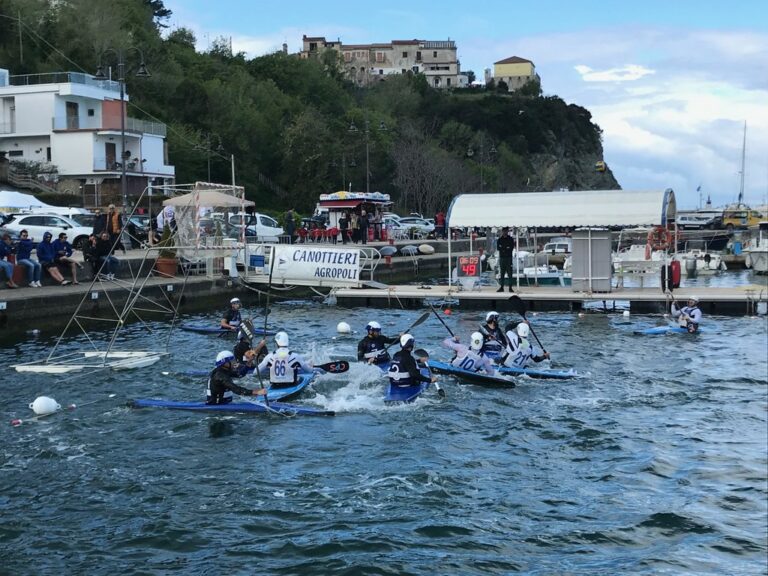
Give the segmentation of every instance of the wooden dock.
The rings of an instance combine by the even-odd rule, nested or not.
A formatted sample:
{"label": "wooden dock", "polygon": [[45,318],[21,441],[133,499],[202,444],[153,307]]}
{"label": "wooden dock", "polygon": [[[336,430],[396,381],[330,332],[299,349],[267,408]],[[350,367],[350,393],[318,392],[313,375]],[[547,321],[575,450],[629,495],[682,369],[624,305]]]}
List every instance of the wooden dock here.
{"label": "wooden dock", "polygon": [[[426,300],[434,305],[458,306],[462,309],[478,309],[504,311],[511,310],[509,299],[513,294],[507,291],[499,293],[494,286],[465,291],[456,286],[392,285],[384,288],[338,289],[335,294],[339,305],[352,306],[419,308],[424,306]],[[548,287],[515,287],[515,293],[527,303],[529,310],[535,311],[552,310],[580,311],[589,303],[595,303],[599,308],[624,310],[628,304],[630,311],[638,313],[660,313],[668,310],[673,297],[657,288],[616,288],[606,293],[575,292],[569,287]],[[764,314],[768,303],[768,285],[751,284],[737,287],[701,287],[676,289],[673,295],[678,302],[683,303],[689,295],[696,294],[700,299],[700,307],[705,314],[746,315]]]}

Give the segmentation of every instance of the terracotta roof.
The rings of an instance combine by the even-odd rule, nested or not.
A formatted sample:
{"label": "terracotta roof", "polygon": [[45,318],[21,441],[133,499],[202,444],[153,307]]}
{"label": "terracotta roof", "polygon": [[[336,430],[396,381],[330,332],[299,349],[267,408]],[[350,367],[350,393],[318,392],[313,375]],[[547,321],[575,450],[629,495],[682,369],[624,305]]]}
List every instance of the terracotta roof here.
{"label": "terracotta roof", "polygon": [[493,64],[509,64],[524,63],[528,63],[533,64],[533,62],[529,60],[517,56],[513,56],[496,62]]}

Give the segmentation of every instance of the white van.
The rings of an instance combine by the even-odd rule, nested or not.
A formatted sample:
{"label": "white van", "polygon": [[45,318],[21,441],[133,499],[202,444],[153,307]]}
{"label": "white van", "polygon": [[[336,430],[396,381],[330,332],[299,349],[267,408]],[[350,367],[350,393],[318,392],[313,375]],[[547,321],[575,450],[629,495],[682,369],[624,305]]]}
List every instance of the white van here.
{"label": "white van", "polygon": [[559,238],[552,241],[544,245],[543,250],[544,253],[555,254],[570,254],[572,251],[572,240],[569,238]]}
{"label": "white van", "polygon": [[279,237],[285,234],[284,230],[275,219],[267,215],[258,213],[246,214],[248,213],[238,213],[229,215],[228,223],[232,228],[236,229],[239,236],[239,230],[244,221],[246,228],[246,236],[251,238],[255,237],[259,242],[279,242]]}

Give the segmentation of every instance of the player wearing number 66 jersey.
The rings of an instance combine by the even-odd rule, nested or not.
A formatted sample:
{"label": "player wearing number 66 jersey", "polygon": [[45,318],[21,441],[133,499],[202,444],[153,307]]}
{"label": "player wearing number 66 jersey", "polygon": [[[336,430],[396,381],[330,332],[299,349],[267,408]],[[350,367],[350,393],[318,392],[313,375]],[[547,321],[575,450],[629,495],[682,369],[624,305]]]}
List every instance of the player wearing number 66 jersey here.
{"label": "player wearing number 66 jersey", "polygon": [[456,336],[447,338],[442,342],[443,346],[455,351],[456,354],[450,364],[470,372],[478,372],[483,371],[487,374],[492,375],[496,372],[492,360],[481,351],[483,346],[484,341],[483,334],[479,332],[471,334],[470,347],[461,344]]}
{"label": "player wearing number 66 jersey", "polygon": [[259,365],[258,370],[261,375],[269,368],[269,379],[272,386],[279,387],[294,384],[297,380],[299,371],[311,372],[313,368],[311,364],[304,361],[300,355],[296,354],[289,350],[289,338],[287,333],[280,331],[275,336],[275,341],[277,345],[277,349],[273,353],[269,353]]}

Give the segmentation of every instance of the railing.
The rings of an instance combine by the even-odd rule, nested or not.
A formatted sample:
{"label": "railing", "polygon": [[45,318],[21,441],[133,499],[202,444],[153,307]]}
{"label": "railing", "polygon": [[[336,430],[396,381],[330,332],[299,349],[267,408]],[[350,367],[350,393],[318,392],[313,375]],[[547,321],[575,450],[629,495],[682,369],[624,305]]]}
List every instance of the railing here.
{"label": "railing", "polygon": [[[52,128],[55,130],[75,130],[79,129],[102,130],[116,130],[121,130],[119,118],[115,118],[103,119],[101,125],[94,119],[79,116],[73,117],[59,116],[52,118]],[[128,132],[137,132],[165,137],[167,133],[167,126],[162,123],[154,122],[128,117],[125,123],[125,130]]]}
{"label": "railing", "polygon": [[17,86],[70,83],[79,84],[96,87],[106,91],[119,92],[120,90],[119,82],[111,80],[97,80],[89,74],[72,72],[58,72],[54,73],[29,74],[25,75],[11,75],[9,79],[10,85]]}
{"label": "railing", "polygon": [[8,173],[8,182],[15,187],[43,192],[58,193],[58,190],[54,187],[43,182],[32,176],[31,174],[19,171],[10,165]]}
{"label": "railing", "polygon": [[[94,157],[93,162],[93,169],[96,171],[112,171],[114,172],[121,171],[122,167],[120,163],[117,159],[104,157]],[[144,170],[142,161],[133,160],[129,160],[126,164],[126,171],[131,172],[143,172]]]}

